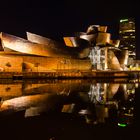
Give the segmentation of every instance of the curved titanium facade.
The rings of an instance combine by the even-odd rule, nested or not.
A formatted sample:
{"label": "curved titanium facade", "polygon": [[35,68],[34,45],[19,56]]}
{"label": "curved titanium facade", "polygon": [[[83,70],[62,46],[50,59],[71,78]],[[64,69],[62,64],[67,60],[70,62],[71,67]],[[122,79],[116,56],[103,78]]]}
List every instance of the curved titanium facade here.
{"label": "curved titanium facade", "polygon": [[129,52],[128,50],[121,50],[120,52],[116,52],[116,55],[120,63],[120,65],[121,65],[123,69],[127,66],[128,62]]}
{"label": "curved titanium facade", "polygon": [[49,56],[50,53],[46,50],[44,45],[39,44],[31,42],[21,38],[11,35],[4,33],[2,33],[1,37],[2,45],[4,49],[7,48],[11,50],[23,53],[25,53],[33,55]]}
{"label": "curved titanium facade", "polygon": [[108,43],[109,45],[110,41],[111,35],[110,33],[98,33],[96,41],[96,44],[100,46],[101,45],[106,45]]}
{"label": "curved titanium facade", "polygon": [[[52,43],[50,45],[42,44],[44,43],[40,44],[36,43],[23,39],[22,38],[11,35],[5,33],[1,33],[1,37],[2,45],[5,50],[12,50],[18,52],[24,53],[32,55],[44,56],[53,57],[58,57],[75,58],[83,58],[88,56],[88,51],[87,47],[83,48],[82,47],[76,48],[69,48],[62,46]],[[87,45],[88,47],[88,42]]]}
{"label": "curved titanium facade", "polygon": [[66,46],[73,47],[83,47],[88,46],[89,42],[81,38],[77,37],[65,37],[63,38],[66,45]]}
{"label": "curved titanium facade", "polygon": [[28,32],[26,32],[27,37],[27,41],[28,40],[32,42],[44,45],[44,44],[47,45],[53,44],[56,45],[54,44],[60,45],[58,43],[53,40],[39,35]]}
{"label": "curved titanium facade", "polygon": [[[119,45],[120,41],[111,39],[111,34],[106,32],[107,30],[107,26],[91,25],[86,32],[81,32],[77,33],[72,37],[64,37],[64,43],[60,43],[51,39],[38,35],[28,32],[27,33],[27,38],[28,40],[18,37],[4,33],[0,33],[1,43],[5,53],[10,53],[11,56],[5,55],[5,57],[2,56],[0,59],[4,61],[6,56],[9,62],[13,63],[13,60],[10,61],[10,57],[13,56],[17,57],[21,57],[19,68],[21,71],[20,65],[24,63],[24,67],[23,71],[36,71],[40,71],[53,70],[51,71],[58,70],[91,70],[89,69],[102,70],[111,69],[116,70],[120,70],[124,69],[127,64],[128,58],[128,51],[119,49]],[[3,68],[10,70],[4,62]],[[15,65],[12,64],[11,68]],[[40,60],[36,59],[40,58]]]}
{"label": "curved titanium facade", "polygon": [[88,40],[86,41],[92,42],[96,40],[97,35],[96,34],[93,34],[89,35],[80,35],[80,38],[83,39]]}
{"label": "curved titanium facade", "polygon": [[108,50],[108,59],[107,57],[108,61],[107,63],[108,65],[109,70],[110,69],[117,70],[121,70],[122,69],[120,64],[117,58],[112,50]]}
{"label": "curved titanium facade", "polygon": [[[89,45],[88,41],[87,41],[83,39],[81,39],[77,37],[64,37],[64,39],[66,46],[63,44],[48,38],[28,32],[27,33],[27,39],[30,41],[37,43],[42,44],[46,46],[47,50],[51,50],[52,49],[56,51],[57,50],[58,52],[57,53],[61,52],[61,55],[59,57],[63,54],[67,55],[64,57],[80,58],[86,58],[88,56],[89,52]],[[68,48],[70,47],[79,47],[80,48]],[[65,47],[68,46],[69,46],[69,47]]]}

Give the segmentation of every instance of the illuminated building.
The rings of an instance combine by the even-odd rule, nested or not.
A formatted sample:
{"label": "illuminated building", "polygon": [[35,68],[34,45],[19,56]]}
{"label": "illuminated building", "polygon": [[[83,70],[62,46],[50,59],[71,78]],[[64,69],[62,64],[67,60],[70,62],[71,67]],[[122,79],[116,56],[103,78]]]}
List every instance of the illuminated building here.
{"label": "illuminated building", "polygon": [[130,61],[127,63],[132,64],[134,59],[136,59],[136,41],[135,36],[136,38],[135,27],[135,20],[133,18],[129,18],[127,19],[121,19],[120,22],[119,35],[120,33],[120,47],[121,49],[125,49],[129,51],[129,59],[128,61]]}
{"label": "illuminated building", "polygon": [[126,50],[119,49],[119,40],[111,40],[111,34],[106,32],[107,30],[107,26],[92,25],[88,27],[87,32],[81,32],[77,33],[72,37],[64,37],[64,43],[60,43],[51,39],[27,32],[27,40],[22,38],[7,34],[2,32],[0,36],[2,49],[0,53],[0,71],[11,72],[47,72],[54,71],[52,72],[61,71],[67,71],[71,72],[76,71],[104,70],[122,70],[126,69],[128,54]]}

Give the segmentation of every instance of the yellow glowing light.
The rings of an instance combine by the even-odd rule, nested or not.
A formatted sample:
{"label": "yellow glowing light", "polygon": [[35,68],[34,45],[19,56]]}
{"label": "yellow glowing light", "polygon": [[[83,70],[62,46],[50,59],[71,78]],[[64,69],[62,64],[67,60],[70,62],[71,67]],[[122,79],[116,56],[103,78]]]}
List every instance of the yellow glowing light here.
{"label": "yellow glowing light", "polygon": [[73,43],[72,42],[69,38],[70,37],[64,37],[64,41],[67,47],[68,46],[73,47]]}
{"label": "yellow glowing light", "polygon": [[129,38],[129,36],[123,36],[123,38]]}
{"label": "yellow glowing light", "polygon": [[135,30],[133,29],[129,30],[125,30],[122,32],[135,32]]}

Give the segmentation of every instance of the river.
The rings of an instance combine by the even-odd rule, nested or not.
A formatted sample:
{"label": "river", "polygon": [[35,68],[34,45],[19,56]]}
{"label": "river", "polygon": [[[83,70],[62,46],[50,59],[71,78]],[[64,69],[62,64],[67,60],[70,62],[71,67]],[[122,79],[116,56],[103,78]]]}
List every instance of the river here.
{"label": "river", "polygon": [[139,79],[116,79],[66,79],[60,80],[56,79],[48,80],[1,80],[0,83],[0,125],[1,135],[8,139],[28,139],[32,140],[36,139],[55,140],[76,140],[107,139],[112,140],[129,139],[129,138],[133,139],[136,135],[134,130],[139,128],[139,116],[140,97],[139,93],[140,89]]}

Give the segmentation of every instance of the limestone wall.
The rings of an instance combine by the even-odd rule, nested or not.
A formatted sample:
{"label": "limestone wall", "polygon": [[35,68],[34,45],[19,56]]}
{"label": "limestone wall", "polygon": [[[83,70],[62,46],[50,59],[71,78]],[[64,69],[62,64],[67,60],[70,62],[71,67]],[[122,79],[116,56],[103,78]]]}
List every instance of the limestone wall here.
{"label": "limestone wall", "polygon": [[22,64],[23,60],[22,57],[18,56],[14,55],[16,56],[2,55],[0,55],[0,71],[11,72],[21,72],[22,70]]}
{"label": "limestone wall", "polygon": [[24,57],[23,61],[25,64],[25,71],[43,72],[49,71],[62,70],[87,70],[91,68],[91,65],[89,60],[72,59],[62,58],[50,58],[42,57],[38,57],[26,56],[28,57]]}
{"label": "limestone wall", "polygon": [[20,71],[27,72],[44,72],[60,70],[89,70],[91,68],[91,64],[89,59],[85,60],[80,59],[76,59],[60,58],[41,57],[37,56],[22,55],[4,54],[0,54],[0,71],[11,72],[22,72]]}

